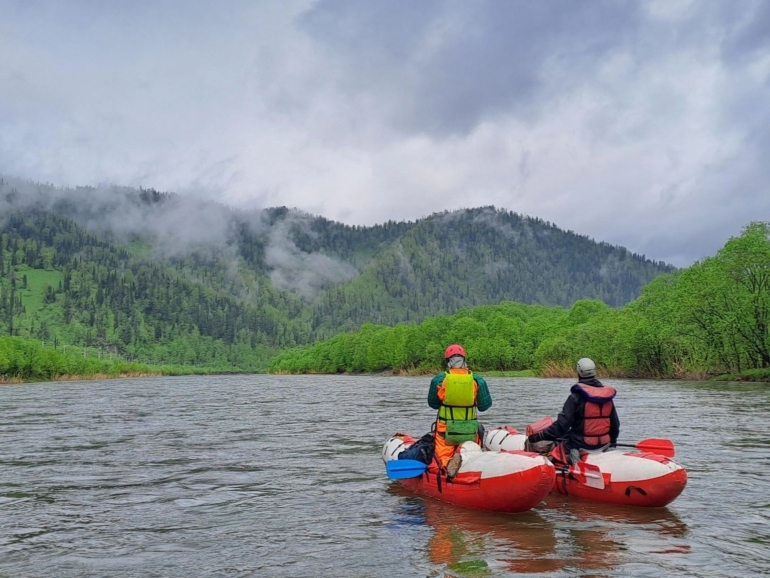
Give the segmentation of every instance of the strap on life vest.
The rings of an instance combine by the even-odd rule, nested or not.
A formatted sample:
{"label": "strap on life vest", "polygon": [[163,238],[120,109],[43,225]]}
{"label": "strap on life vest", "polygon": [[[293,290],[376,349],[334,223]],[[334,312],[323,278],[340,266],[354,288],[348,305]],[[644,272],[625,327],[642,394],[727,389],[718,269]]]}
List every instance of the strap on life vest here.
{"label": "strap on life vest", "polygon": [[594,386],[588,386],[577,382],[571,389],[572,392],[581,394],[587,401],[591,401],[597,403],[605,403],[612,400],[616,396],[617,392],[614,388],[607,386],[596,387]]}

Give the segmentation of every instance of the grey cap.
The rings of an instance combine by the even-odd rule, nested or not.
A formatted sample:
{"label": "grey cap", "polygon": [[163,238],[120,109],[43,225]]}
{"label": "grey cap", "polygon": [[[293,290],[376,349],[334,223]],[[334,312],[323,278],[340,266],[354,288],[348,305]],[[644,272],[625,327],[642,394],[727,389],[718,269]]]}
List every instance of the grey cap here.
{"label": "grey cap", "polygon": [[596,366],[594,362],[589,358],[581,358],[577,363],[576,369],[579,377],[584,378],[596,377]]}
{"label": "grey cap", "polygon": [[453,355],[447,360],[447,364],[448,368],[455,368],[453,369],[465,368],[468,366],[464,357],[460,355]]}

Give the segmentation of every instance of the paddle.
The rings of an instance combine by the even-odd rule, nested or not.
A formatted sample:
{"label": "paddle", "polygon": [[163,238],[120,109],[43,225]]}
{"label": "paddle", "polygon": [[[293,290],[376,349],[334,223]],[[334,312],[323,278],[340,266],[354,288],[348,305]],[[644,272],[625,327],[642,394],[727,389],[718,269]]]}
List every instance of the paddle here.
{"label": "paddle", "polygon": [[673,443],[667,439],[652,438],[643,440],[635,444],[625,444],[617,443],[616,445],[620,447],[634,447],[643,451],[658,454],[666,457],[673,458],[675,455],[675,449]]}
{"label": "paddle", "polygon": [[402,479],[416,477],[422,475],[427,468],[426,464],[417,460],[403,459],[405,460],[391,460],[386,462],[386,470],[387,474],[390,479]]}
{"label": "paddle", "polygon": [[560,468],[558,471],[565,474],[570,474],[575,477],[577,481],[589,487],[602,490],[605,486],[604,481],[604,477],[599,467],[585,462],[580,462],[567,468]]}

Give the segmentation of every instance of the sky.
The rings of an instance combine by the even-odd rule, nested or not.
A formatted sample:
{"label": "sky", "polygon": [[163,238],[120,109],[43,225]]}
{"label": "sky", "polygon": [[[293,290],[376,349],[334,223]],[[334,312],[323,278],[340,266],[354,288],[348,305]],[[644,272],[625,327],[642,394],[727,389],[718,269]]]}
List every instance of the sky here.
{"label": "sky", "polygon": [[66,187],[104,184],[153,188],[246,208],[288,206],[349,224],[371,225],[389,220],[415,220],[440,211],[492,205],[549,221],[560,227],[681,267],[711,255],[752,220],[770,220],[770,2],[760,0],[540,1],[426,0],[283,0],[267,1],[135,0],[0,0],[0,174]]}

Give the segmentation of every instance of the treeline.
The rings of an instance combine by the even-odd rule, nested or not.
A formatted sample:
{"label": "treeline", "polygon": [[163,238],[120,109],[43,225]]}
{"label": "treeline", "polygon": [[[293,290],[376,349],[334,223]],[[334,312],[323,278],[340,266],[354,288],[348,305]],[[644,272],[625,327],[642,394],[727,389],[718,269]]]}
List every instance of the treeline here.
{"label": "treeline", "polygon": [[591,356],[605,375],[636,377],[692,377],[721,374],[768,375],[770,366],[770,223],[757,222],[749,224],[740,236],[730,239],[717,255],[697,263],[687,269],[660,276],[642,290],[640,298],[617,310],[598,300],[580,300],[570,308],[536,306],[510,302],[466,309],[451,316],[438,316],[417,324],[405,324],[389,327],[367,324],[358,332],[341,335],[313,346],[284,351],[271,361],[271,372],[317,372],[321,373],[435,370],[442,365],[443,348],[453,341],[465,345],[471,366],[481,371],[536,369],[541,375],[570,371],[578,357]]}
{"label": "treeline", "polygon": [[118,359],[85,357],[80,354],[78,349],[70,347],[70,353],[43,347],[40,342],[16,337],[0,337],[0,383],[19,381],[51,380],[61,378],[83,378],[154,375],[185,375],[195,373],[213,373],[217,368],[199,368],[188,366],[156,366]]}

